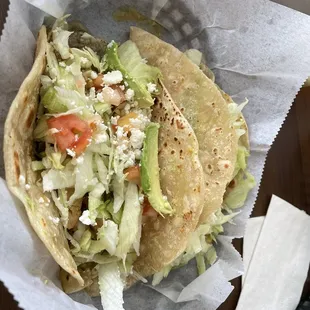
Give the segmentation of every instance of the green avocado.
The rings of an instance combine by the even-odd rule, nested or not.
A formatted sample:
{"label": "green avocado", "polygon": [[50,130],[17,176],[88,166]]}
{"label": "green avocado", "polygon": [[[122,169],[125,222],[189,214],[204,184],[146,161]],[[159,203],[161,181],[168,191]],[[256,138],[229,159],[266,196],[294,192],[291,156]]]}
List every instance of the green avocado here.
{"label": "green avocado", "polygon": [[160,185],[159,175],[158,152],[158,138],[159,124],[155,123],[151,123],[146,127],[145,134],[146,136],[144,140],[142,155],[141,160],[141,178],[142,188],[145,194],[146,194],[151,205],[158,213],[162,215],[167,214],[172,214],[173,210],[168,201],[164,197],[161,190]]}

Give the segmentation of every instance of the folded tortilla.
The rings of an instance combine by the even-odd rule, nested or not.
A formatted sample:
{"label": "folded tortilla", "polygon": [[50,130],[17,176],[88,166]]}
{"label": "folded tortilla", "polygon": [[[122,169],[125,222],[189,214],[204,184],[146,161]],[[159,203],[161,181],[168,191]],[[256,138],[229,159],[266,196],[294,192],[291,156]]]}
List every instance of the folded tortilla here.
{"label": "folded tortilla", "polygon": [[[163,90],[154,107],[153,114],[153,119],[161,125],[159,136],[159,160],[161,189],[176,212],[171,216],[159,217],[155,220],[150,219],[143,225],[140,249],[140,255],[133,267],[143,276],[148,276],[160,270],[175,259],[185,249],[189,235],[196,227],[201,214],[205,195],[205,185],[203,171],[198,155],[199,149],[197,139],[193,130],[188,122],[174,103],[163,84]],[[31,224],[37,234],[61,268],[61,279],[64,290],[69,293],[84,288],[88,288],[91,295],[96,295],[98,288],[96,276],[93,265],[83,270],[77,266],[70,252],[65,231],[60,221],[56,226],[52,219],[59,216],[59,212],[48,193],[43,191],[39,173],[32,171],[31,164],[33,157],[33,133],[39,100],[40,78],[46,65],[47,36],[45,27],[41,28],[39,35],[35,61],[31,71],[23,83],[11,106],[5,125],[4,148],[4,156],[7,182],[10,189],[24,204]]]}
{"label": "folded tortilla", "polygon": [[[32,170],[31,165],[33,154],[33,140],[32,136],[34,128],[39,98],[40,78],[46,66],[47,34],[44,25],[39,33],[34,64],[30,72],[19,89],[18,93],[11,106],[5,123],[4,138],[4,156],[6,179],[8,186],[12,193],[22,201],[25,207],[31,225],[58,264],[78,281],[80,285],[85,284],[77,269],[76,264],[70,252],[64,230],[62,225],[55,225],[51,219],[58,216],[58,210],[51,199],[43,192],[42,185],[38,184],[39,174]],[[40,198],[44,199],[43,203],[39,201]],[[26,190],[26,184],[31,187]]]}
{"label": "folded tortilla", "polygon": [[174,101],[192,127],[197,137],[199,145],[199,158],[203,168],[206,188],[206,192],[203,210],[200,219],[200,223],[204,223],[208,221],[210,215],[214,213],[221,208],[226,187],[233,178],[234,169],[237,157],[239,136],[237,134],[233,124],[234,121],[229,111],[227,103],[219,89],[187,56],[172,45],[165,42],[153,35],[141,29],[131,26],[130,39],[136,43],[142,56],[148,61],[148,63],[159,68],[163,75],[163,82]]}

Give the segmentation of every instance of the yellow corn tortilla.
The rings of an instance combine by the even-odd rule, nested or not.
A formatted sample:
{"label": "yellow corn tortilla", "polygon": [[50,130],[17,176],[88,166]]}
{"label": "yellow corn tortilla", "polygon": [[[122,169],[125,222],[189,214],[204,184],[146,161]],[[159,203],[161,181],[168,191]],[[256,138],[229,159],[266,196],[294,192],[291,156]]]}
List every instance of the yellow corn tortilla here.
{"label": "yellow corn tortilla", "polygon": [[[51,219],[59,216],[58,211],[52,200],[43,192],[42,185],[38,185],[39,175],[32,170],[31,165],[33,153],[32,144],[33,144],[32,137],[39,98],[40,82],[40,78],[45,68],[46,64],[45,54],[47,49],[47,38],[46,29],[43,25],[39,33],[34,64],[29,74],[22,84],[11,106],[5,123],[4,136],[4,156],[6,179],[8,186],[12,193],[22,201],[25,207],[31,225],[39,237],[45,245],[57,263],[73,277],[83,286],[84,282],[77,269],[77,266],[70,253],[68,243],[61,223],[55,224]],[[25,184],[31,185],[27,191]],[[39,202],[39,198],[43,198],[44,203]]]}
{"label": "yellow corn tortilla", "polygon": [[192,127],[197,137],[199,145],[199,158],[203,168],[206,188],[206,192],[203,210],[200,219],[200,223],[205,223],[211,214],[215,212],[221,208],[222,203],[227,184],[232,180],[234,168],[237,156],[239,138],[233,125],[232,119],[226,102],[217,86],[192,62],[180,51],[172,45],[165,42],[153,35],[143,30],[136,27],[131,27],[130,35],[130,39],[136,43],[142,57],[146,58],[148,63],[159,68],[163,75],[163,82],[172,98]]}

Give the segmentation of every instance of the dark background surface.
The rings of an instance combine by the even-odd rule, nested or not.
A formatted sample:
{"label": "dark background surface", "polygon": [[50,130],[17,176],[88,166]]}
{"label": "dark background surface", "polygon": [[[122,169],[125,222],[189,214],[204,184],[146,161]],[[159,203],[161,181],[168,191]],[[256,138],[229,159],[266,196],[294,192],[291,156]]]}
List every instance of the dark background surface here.
{"label": "dark background surface", "polygon": [[[310,214],[310,88],[304,88],[299,93],[268,155],[262,181],[260,188],[259,193],[252,216],[258,216],[265,215],[270,201],[271,195],[275,194]],[[20,309],[12,296],[0,281],[0,309],[11,310],[16,310]],[[222,310],[232,310],[236,307],[241,288],[241,278],[237,278],[231,282],[236,287],[227,300],[219,309]],[[0,0],[0,30],[2,30],[8,7],[8,0]],[[310,295],[310,277],[308,273],[308,278],[305,284],[302,299],[304,299]],[[236,248],[242,253],[242,240],[239,239],[234,242]],[[285,1],[276,1],[280,3]]]}

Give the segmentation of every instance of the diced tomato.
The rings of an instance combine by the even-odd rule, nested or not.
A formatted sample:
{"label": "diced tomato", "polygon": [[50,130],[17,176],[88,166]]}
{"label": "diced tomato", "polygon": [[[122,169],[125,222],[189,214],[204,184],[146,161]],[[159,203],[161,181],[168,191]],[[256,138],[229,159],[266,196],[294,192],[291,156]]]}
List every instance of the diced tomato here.
{"label": "diced tomato", "polygon": [[68,115],[64,115],[59,117],[53,117],[47,121],[49,129],[55,128],[59,132],[52,134],[58,147],[61,152],[65,152],[67,148],[75,152],[77,156],[81,154],[85,149],[89,143],[90,139],[92,135],[92,131],[88,123],[73,114]]}
{"label": "diced tomato", "polygon": [[135,166],[134,166],[127,168],[124,170],[124,174],[127,174],[126,179],[128,181],[134,183],[139,186],[141,185],[140,167],[137,165]]}
{"label": "diced tomato", "polygon": [[158,213],[156,211],[151,205],[146,197],[145,197],[142,205],[143,207],[143,211],[142,215],[148,217],[157,217],[158,215]]}

